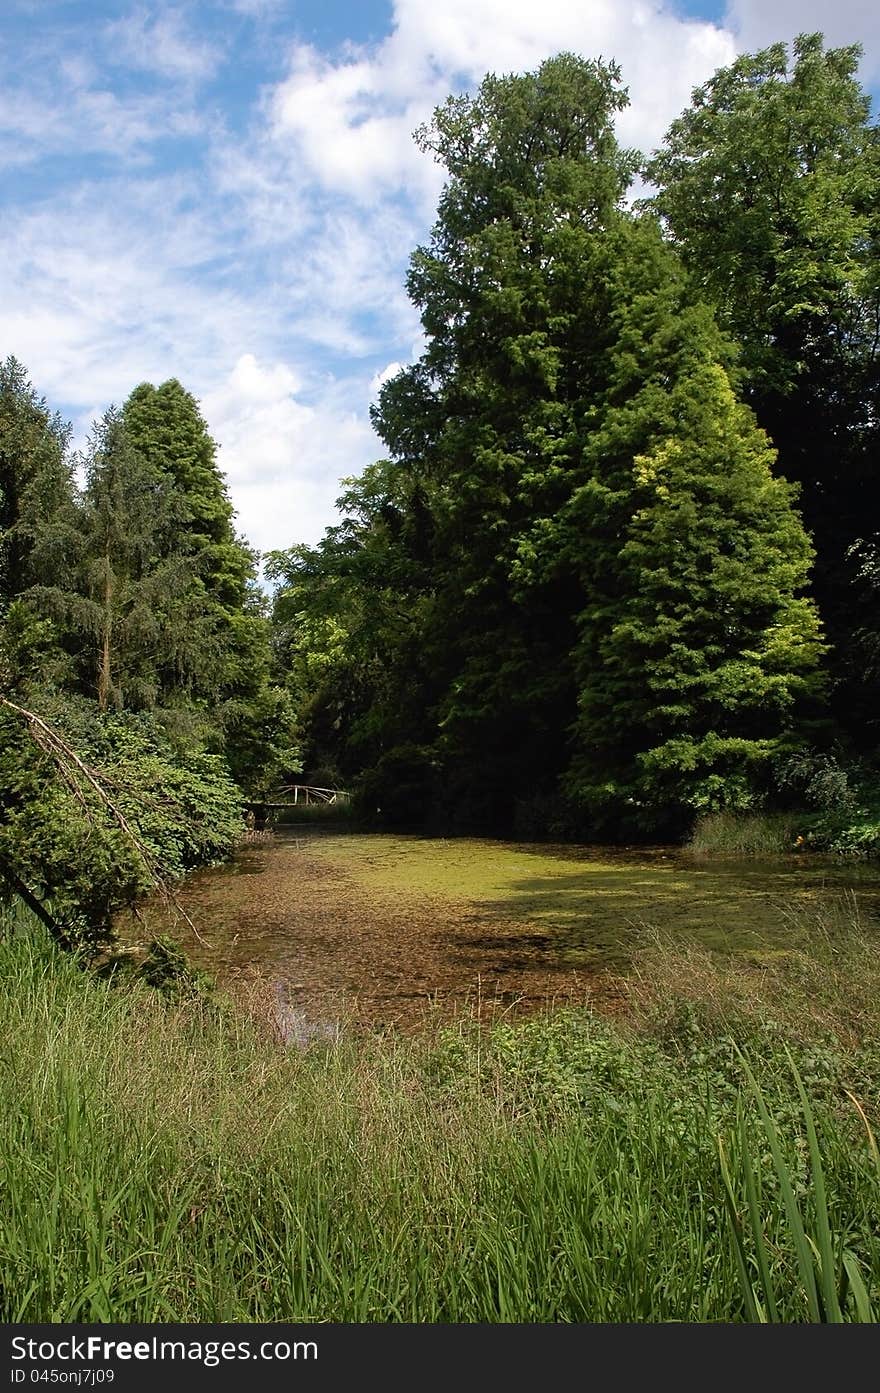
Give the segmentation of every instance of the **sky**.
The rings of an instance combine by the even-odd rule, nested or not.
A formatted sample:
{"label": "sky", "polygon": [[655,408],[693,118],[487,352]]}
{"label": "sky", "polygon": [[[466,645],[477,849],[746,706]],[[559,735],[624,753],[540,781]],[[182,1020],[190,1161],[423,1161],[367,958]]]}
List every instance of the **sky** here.
{"label": "sky", "polygon": [[632,102],[617,122],[624,144],[653,150],[696,86],[738,54],[818,29],[830,44],[863,43],[861,78],[877,105],[880,92],[880,7],[855,0],[511,0],[142,0],[0,0],[0,358],[15,354],[40,394],[72,424],[77,443],[111,403],[121,404],[138,383],[176,377],[198,399],[228,481],[240,531],[260,551],[317,541],[333,520],[340,483],[384,452],[368,416],[381,382],[421,352],[420,322],[403,289],[409,253],[429,235],[443,174],[414,144],[411,133],[449,93],[475,89],[486,72],[528,71],[562,49],[618,61]]}

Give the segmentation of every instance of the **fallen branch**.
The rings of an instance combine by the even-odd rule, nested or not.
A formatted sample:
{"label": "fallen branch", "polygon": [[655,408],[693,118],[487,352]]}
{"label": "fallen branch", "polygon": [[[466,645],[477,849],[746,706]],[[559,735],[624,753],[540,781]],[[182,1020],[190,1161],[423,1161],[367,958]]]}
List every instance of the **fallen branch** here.
{"label": "fallen branch", "polygon": [[[76,775],[81,776],[113,818],[145,867],[150,880],[162,899],[183,919],[199,942],[206,946],[211,946],[199,932],[193,921],[161,873],[155,858],[103,786],[96,772],[87,765],[61,735],[38,715],[0,695],[0,704],[22,718],[32,739],[52,760],[62,780],[82,807],[88,819],[92,821],[92,813]],[[13,883],[23,884],[18,877],[4,872],[19,894],[21,890]],[[45,923],[47,913],[34,910]],[[40,903],[31,893],[27,892],[36,905]]]}
{"label": "fallen branch", "polygon": [[10,884],[15,892],[28,908],[46,926],[53,937],[62,942],[68,937],[61,924],[55,920],[44,904],[32,892],[5,858],[0,854],[0,876]]}

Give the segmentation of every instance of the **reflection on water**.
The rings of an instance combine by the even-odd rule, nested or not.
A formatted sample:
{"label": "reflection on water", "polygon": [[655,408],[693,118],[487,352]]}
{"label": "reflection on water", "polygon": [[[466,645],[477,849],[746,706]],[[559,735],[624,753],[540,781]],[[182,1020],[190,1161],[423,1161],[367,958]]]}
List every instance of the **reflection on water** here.
{"label": "reflection on water", "polygon": [[811,926],[857,914],[865,925],[880,921],[880,866],[806,856],[708,861],[670,848],[620,850],[394,836],[315,833],[288,835],[242,850],[231,865],[195,874],[185,885],[181,898],[209,946],[198,943],[182,924],[169,925],[158,906],[147,913],[151,932],[172,930],[194,960],[225,983],[259,974],[276,992],[282,1033],[301,1042],[330,1030],[335,1011],[346,1010],[371,1021],[407,1022],[419,1016],[428,1003],[459,1002],[469,996],[499,1004],[592,999],[609,1006],[620,993],[614,976],[653,934],[726,952],[770,952],[802,943]]}

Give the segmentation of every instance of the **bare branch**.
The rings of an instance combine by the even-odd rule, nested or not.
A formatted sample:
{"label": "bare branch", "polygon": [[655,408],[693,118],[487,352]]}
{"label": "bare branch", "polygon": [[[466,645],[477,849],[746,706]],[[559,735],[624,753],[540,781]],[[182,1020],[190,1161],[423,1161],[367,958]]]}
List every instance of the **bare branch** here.
{"label": "bare branch", "polygon": [[38,715],[0,695],[0,704],[22,718],[32,739],[52,760],[62,780],[77,800],[91,822],[92,816],[77,776],[81,776],[113,818],[126,839],[134,849],[145,867],[151,881],[162,898],[186,923],[200,943],[210,947],[162,874],[152,853],[132,827],[121,810],[105,789],[96,772],[89,767],[59,733]]}

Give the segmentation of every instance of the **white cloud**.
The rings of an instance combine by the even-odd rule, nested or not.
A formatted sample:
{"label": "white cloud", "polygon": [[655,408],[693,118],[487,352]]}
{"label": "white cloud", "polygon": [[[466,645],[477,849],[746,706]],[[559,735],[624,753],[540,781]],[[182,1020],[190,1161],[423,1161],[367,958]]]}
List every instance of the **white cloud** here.
{"label": "white cloud", "polygon": [[0,303],[0,355],[12,352],[26,364],[38,389],[77,418],[95,402],[121,401],[140,380],[161,381],[176,375],[197,394],[214,384],[241,354],[242,345],[272,343],[279,331],[280,315],[271,299],[252,292],[224,270],[224,262],[232,261],[235,229],[224,225],[215,212],[191,206],[188,180],[165,179],[83,186],[20,214],[8,223],[4,243],[4,294]]}
{"label": "white cloud", "polygon": [[203,132],[206,123],[200,112],[188,102],[172,103],[157,94],[138,91],[123,95],[113,90],[89,62],[70,59],[63,62],[57,75],[48,70],[29,82],[21,83],[11,77],[0,86],[0,166],[19,167],[47,156],[67,155],[79,160],[91,155],[106,157],[128,170],[134,162],[145,163],[152,147],[164,139],[195,136]]}
{"label": "white cloud", "polygon": [[259,550],[283,547],[298,541],[317,542],[331,517],[341,478],[360,472],[378,448],[367,418],[345,406],[346,388],[331,382],[311,406],[297,400],[298,376],[284,363],[261,364],[252,353],[240,357],[225,381],[201,400],[202,411],[220,448],[219,461],[229,480],[241,530]]}
{"label": "white cloud", "polygon": [[412,140],[412,130],[446,94],[447,86],[436,78],[425,87],[424,72],[411,71],[406,82],[396,70],[396,55],[392,39],[388,41],[371,57],[356,55],[335,63],[324,58],[307,45],[295,48],[289,76],[276,90],[271,106],[272,134],[277,142],[285,144],[319,185],[352,196],[362,203],[376,203],[381,195],[407,184],[408,197],[426,196],[432,200],[440,185],[430,162],[421,157]]}
{"label": "white cloud", "polygon": [[880,7],[858,0],[839,0],[832,6],[825,0],[773,0],[769,4],[762,0],[731,0],[726,13],[726,21],[736,33],[738,49],[749,52],[782,40],[789,41],[800,33],[823,32],[827,46],[841,47],[860,42],[865,47],[860,76],[869,83],[880,77]]}
{"label": "white cloud", "polygon": [[220,64],[222,53],[218,47],[187,32],[183,12],[170,8],[154,13],[141,6],[125,17],[106,24],[103,35],[110,62],[153,73],[172,80],[199,81],[212,76]]}
{"label": "white cloud", "polygon": [[487,73],[528,70],[558,51],[571,50],[593,58],[617,59],[635,103],[620,119],[621,137],[646,149],[658,143],[668,123],[688,101],[691,89],[736,54],[731,35],[704,20],[684,20],[665,10],[637,2],[625,6],[614,0],[589,0],[575,7],[569,0],[492,0],[395,0],[393,32],[379,45],[369,49],[353,49],[333,61],[305,45],[295,47],[288,76],[277,88],[270,104],[272,134],[277,143],[286,144],[291,165],[304,166],[318,185],[372,207],[403,185],[419,207],[433,206],[443,176],[430,160],[418,153],[411,133],[450,92],[474,85]]}
{"label": "white cloud", "polygon": [[369,387],[371,398],[376,398],[382,386],[393,378],[402,370],[405,365],[398,361],[392,361],[386,365],[383,369],[374,374],[370,381]]}

